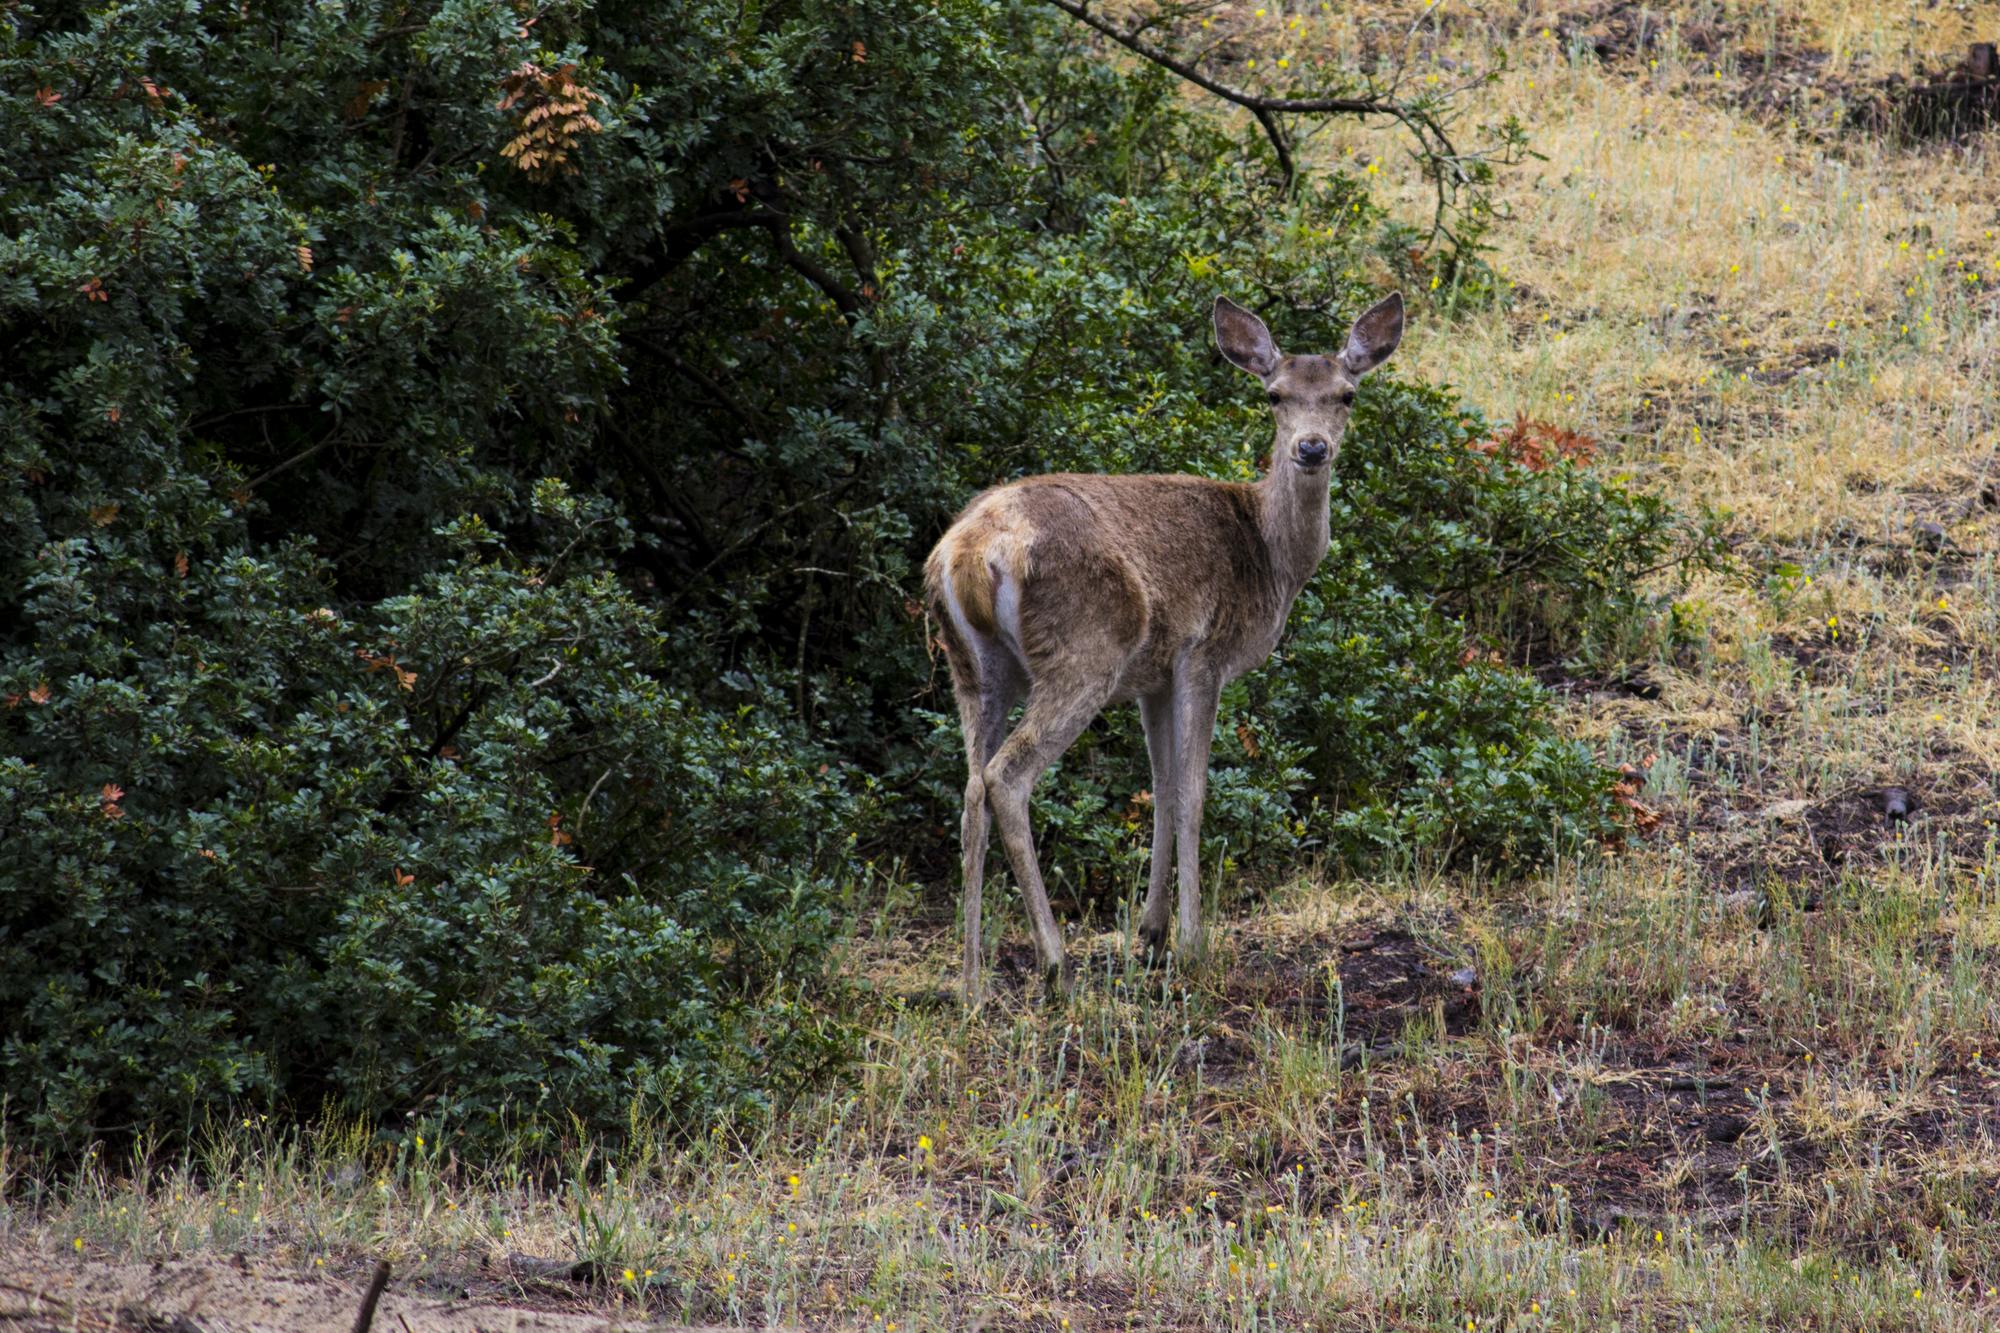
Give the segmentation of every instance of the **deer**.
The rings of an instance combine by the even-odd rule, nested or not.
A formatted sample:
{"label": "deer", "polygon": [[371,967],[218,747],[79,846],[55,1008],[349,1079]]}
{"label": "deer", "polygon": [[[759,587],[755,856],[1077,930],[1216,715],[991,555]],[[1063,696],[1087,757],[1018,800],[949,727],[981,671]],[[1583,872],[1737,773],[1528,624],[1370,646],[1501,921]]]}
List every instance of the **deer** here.
{"label": "deer", "polygon": [[[1275,431],[1264,475],[1252,484],[1189,475],[1044,474],[1024,478],[980,492],[952,522],[925,561],[925,605],[942,641],[961,724],[968,772],[961,823],[964,999],[969,1008],[982,1003],[982,893],[989,837],[995,824],[1026,906],[1040,964],[1068,992],[1075,978],[1040,872],[1030,825],[1030,798],[1036,782],[1106,707],[1136,700],[1151,764],[1153,823],[1150,868],[1139,933],[1150,959],[1165,955],[1171,877],[1178,878],[1178,953],[1194,959],[1202,950],[1199,838],[1213,735],[1223,686],[1266,660],[1278,643],[1294,601],[1328,549],[1331,473],[1360,379],[1394,353],[1405,327],[1402,295],[1394,292],[1359,315],[1337,355],[1284,355],[1259,316],[1219,295],[1211,319],[1221,357],[1263,383]],[[1010,733],[1007,720],[1024,697],[1022,716]]]}

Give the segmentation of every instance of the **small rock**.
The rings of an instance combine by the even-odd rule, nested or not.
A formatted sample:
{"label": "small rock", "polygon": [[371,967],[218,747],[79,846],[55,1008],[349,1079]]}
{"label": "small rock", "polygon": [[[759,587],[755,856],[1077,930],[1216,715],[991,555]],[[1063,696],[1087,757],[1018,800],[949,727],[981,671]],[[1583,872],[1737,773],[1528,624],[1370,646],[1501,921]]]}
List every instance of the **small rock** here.
{"label": "small rock", "polygon": [[1950,539],[1944,527],[1935,521],[1924,520],[1913,525],[1912,534],[1914,545],[1919,549],[1934,553],[1944,551],[1950,544]]}
{"label": "small rock", "polygon": [[1882,810],[1885,823],[1894,824],[1906,822],[1910,815],[1913,803],[1906,789],[1899,787],[1885,788],[1881,795]]}
{"label": "small rock", "polygon": [[1478,975],[1476,969],[1471,967],[1465,967],[1454,971],[1449,974],[1449,978],[1453,984],[1461,987],[1468,988],[1475,986],[1478,982]]}

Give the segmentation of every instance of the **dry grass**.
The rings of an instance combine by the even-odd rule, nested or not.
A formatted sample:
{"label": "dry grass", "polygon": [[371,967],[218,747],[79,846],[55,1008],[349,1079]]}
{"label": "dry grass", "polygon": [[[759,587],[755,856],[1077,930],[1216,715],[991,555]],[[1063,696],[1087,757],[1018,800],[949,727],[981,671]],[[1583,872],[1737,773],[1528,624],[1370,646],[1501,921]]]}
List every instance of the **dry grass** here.
{"label": "dry grass", "polygon": [[[1495,264],[1514,286],[1496,305],[1422,318],[1404,352],[1406,371],[1455,384],[1496,418],[1542,417],[1610,442],[1600,465],[1724,509],[1749,577],[1711,579],[1689,601],[1704,644],[1653,664],[1647,694],[1572,681],[1574,724],[1615,762],[1656,752],[1645,796],[1670,818],[1643,853],[1509,887],[1417,876],[1364,884],[1305,878],[1221,926],[1214,958],[1194,976],[1139,971],[1113,931],[1091,941],[1086,985],[1068,1008],[1041,1008],[1012,944],[1002,946],[997,1000],[974,1020],[940,997],[956,945],[945,920],[916,925],[879,903],[851,956],[878,996],[859,1079],[751,1141],[622,1148],[615,1165],[578,1158],[559,1177],[462,1171],[437,1143],[383,1157],[340,1133],[290,1140],[232,1129],[205,1160],[117,1180],[95,1172],[49,1196],[10,1181],[0,1239],[58,1261],[250,1250],[276,1272],[354,1274],[378,1251],[433,1279],[513,1283],[514,1299],[697,1322],[850,1327],[1742,1329],[1987,1328],[2000,1319],[2000,903],[1995,526],[2000,516],[2000,237],[1994,135],[1956,146],[1897,142],[1851,128],[1844,110],[1883,78],[1937,68],[1971,36],[2000,37],[2000,5],[1890,7],[1839,0],[1677,6],[1653,45],[1628,41],[1639,6],[1600,5],[1499,20],[1443,5],[1422,50],[1466,64],[1511,57],[1475,115],[1519,114],[1545,158],[1508,173]],[[1238,17],[1279,43],[1378,41],[1389,5],[1362,14]],[[1326,158],[1368,155],[1414,211],[1422,193],[1386,136],[1345,124],[1313,144]],[[509,1266],[513,1253],[586,1260],[577,1282]],[[1913,818],[1885,823],[1881,789],[1907,789]]]}

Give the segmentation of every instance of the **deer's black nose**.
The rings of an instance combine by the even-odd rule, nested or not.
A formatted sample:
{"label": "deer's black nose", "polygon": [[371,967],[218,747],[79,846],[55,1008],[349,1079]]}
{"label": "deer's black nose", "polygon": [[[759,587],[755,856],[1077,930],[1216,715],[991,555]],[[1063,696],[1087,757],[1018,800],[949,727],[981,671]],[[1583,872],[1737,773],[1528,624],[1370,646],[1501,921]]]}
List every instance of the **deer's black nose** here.
{"label": "deer's black nose", "polygon": [[1315,467],[1327,462],[1330,452],[1330,447],[1326,439],[1316,436],[1308,436],[1299,440],[1295,447],[1299,461],[1306,466]]}

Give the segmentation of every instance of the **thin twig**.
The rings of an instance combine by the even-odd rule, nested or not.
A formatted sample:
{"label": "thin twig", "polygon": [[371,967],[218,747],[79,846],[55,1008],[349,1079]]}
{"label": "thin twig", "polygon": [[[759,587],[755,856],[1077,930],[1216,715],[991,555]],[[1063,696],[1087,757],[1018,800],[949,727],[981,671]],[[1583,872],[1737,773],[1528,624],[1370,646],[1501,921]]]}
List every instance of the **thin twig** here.
{"label": "thin twig", "polygon": [[580,831],[587,816],[589,807],[599,790],[617,768],[621,766],[631,758],[629,754],[603,771],[588,790],[578,810],[577,817],[572,832]]}
{"label": "thin twig", "polygon": [[274,466],[247,483],[245,489],[252,491],[295,466],[311,459],[331,445],[336,437],[332,434],[300,453],[285,461]]}
{"label": "thin twig", "polygon": [[369,1333],[380,1298],[390,1278],[391,1267],[387,1259],[379,1261],[352,1327],[352,1333]]}

